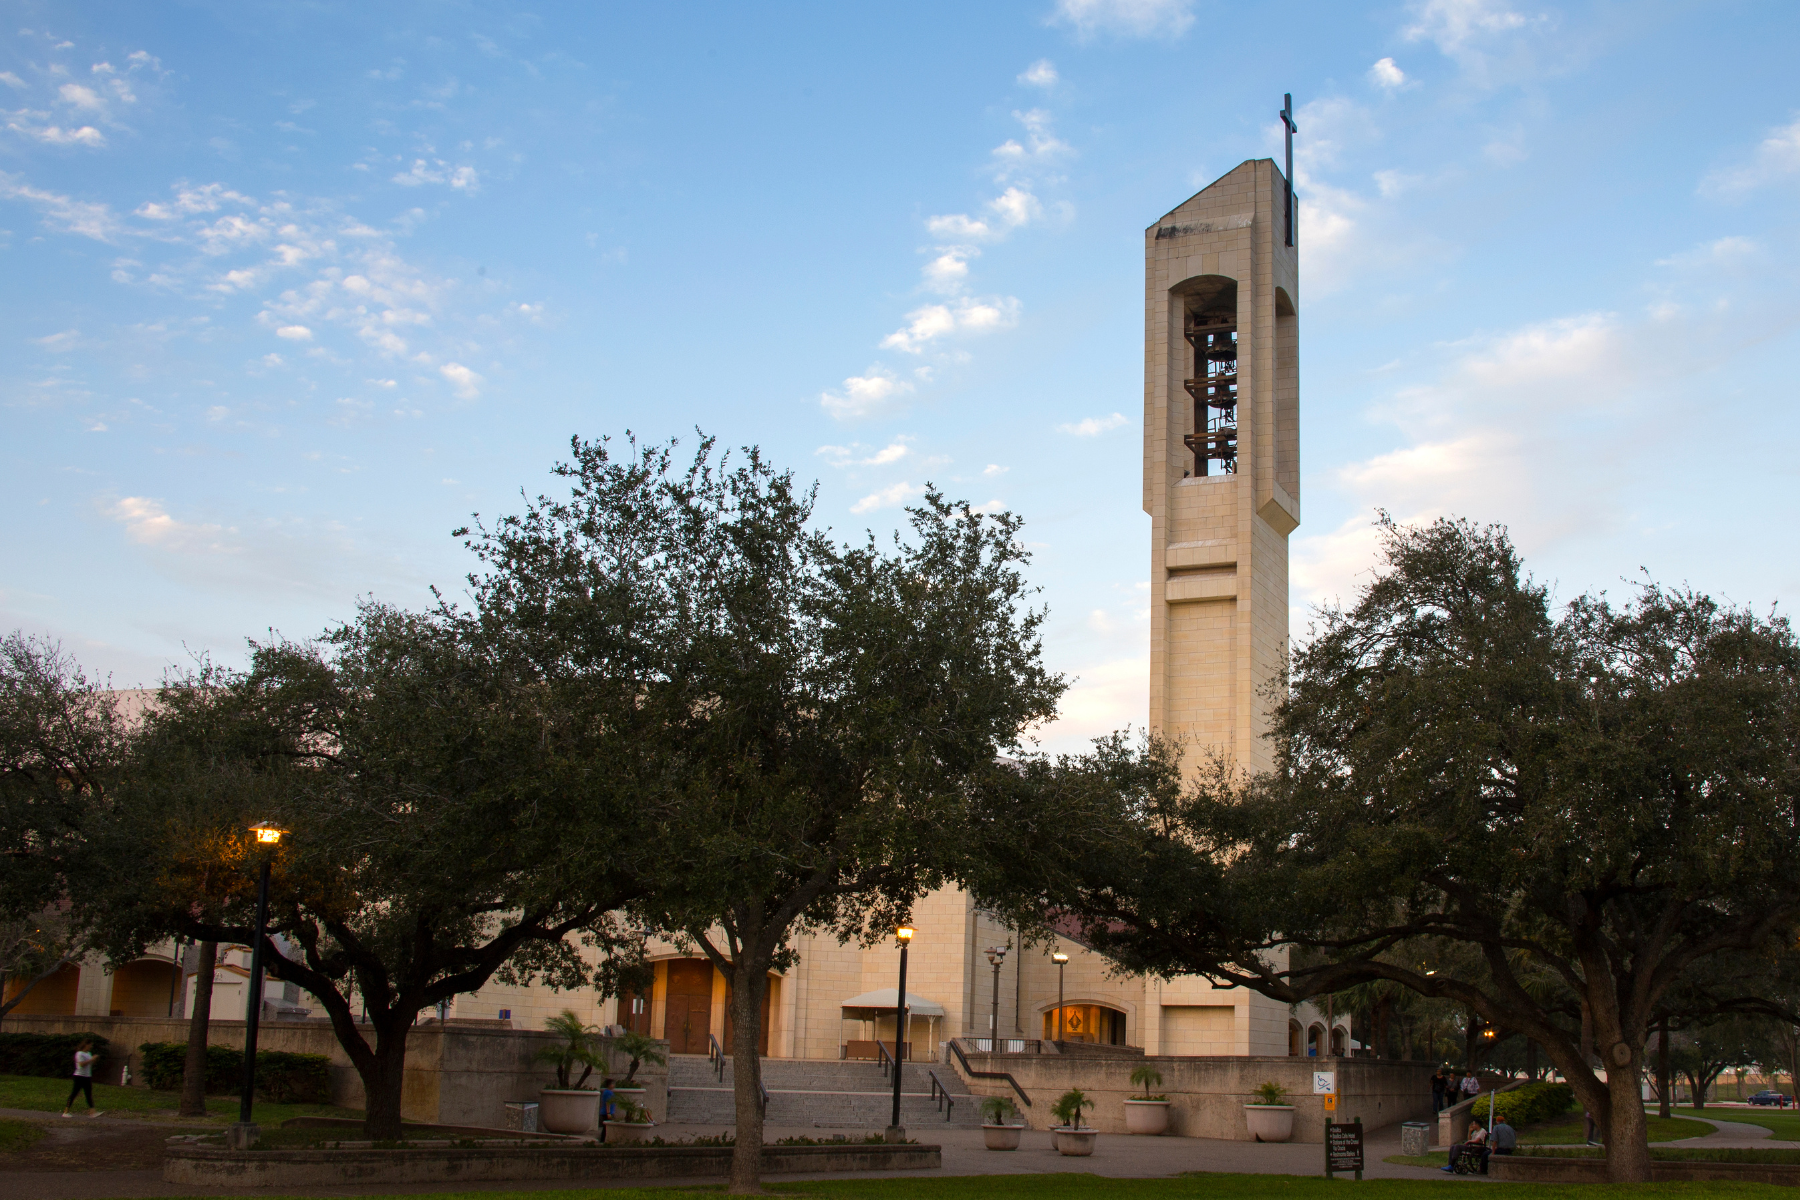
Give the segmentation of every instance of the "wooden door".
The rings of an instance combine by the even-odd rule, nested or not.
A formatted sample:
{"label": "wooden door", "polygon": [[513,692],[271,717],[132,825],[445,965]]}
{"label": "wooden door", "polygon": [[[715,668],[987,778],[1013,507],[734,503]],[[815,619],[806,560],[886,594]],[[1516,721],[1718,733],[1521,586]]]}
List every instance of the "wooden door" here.
{"label": "wooden door", "polygon": [[676,960],[669,962],[665,1025],[665,1033],[673,1054],[704,1054],[708,1051],[714,970],[712,963],[702,960]]}

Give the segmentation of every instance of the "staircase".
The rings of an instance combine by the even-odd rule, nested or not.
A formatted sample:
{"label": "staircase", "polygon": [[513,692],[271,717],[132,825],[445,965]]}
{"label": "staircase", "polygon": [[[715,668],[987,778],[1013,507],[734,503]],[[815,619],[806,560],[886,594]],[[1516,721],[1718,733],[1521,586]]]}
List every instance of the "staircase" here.
{"label": "staircase", "polygon": [[[877,1131],[888,1126],[892,1113],[892,1081],[875,1062],[763,1058],[761,1065],[762,1083],[771,1095],[765,1121],[770,1125]],[[981,1123],[977,1100],[953,1069],[939,1064],[908,1064],[903,1075],[901,1125],[922,1130],[931,1126],[974,1127]],[[735,1120],[732,1061],[728,1057],[722,1079],[715,1076],[713,1063],[701,1055],[670,1055],[668,1121],[686,1124],[731,1126]],[[952,1095],[948,1122],[942,1101],[933,1099],[928,1069]]]}

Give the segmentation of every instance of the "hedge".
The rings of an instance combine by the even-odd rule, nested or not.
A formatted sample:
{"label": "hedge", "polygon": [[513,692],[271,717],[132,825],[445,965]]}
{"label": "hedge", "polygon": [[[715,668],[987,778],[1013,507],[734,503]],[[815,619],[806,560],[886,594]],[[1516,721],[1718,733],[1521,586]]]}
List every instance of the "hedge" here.
{"label": "hedge", "polygon": [[[256,1092],[264,1099],[279,1103],[330,1103],[329,1059],[322,1055],[259,1050],[256,1056]],[[187,1048],[185,1043],[145,1043],[141,1047],[144,1080],[151,1089],[171,1091],[181,1089]],[[241,1089],[243,1050],[227,1046],[208,1045],[206,1065],[206,1093],[222,1095],[237,1095]]]}
{"label": "hedge", "polygon": [[[1565,1114],[1574,1102],[1573,1090],[1567,1083],[1539,1082],[1494,1095],[1494,1115],[1516,1128],[1552,1120]],[[1470,1115],[1485,1124],[1488,1118],[1487,1096],[1482,1096],[1472,1108]]]}
{"label": "hedge", "polygon": [[0,1074],[55,1077],[67,1078],[73,1074],[74,1055],[81,1041],[91,1041],[96,1058],[105,1059],[109,1040],[95,1033],[44,1034],[23,1032],[19,1033],[0,1033]]}

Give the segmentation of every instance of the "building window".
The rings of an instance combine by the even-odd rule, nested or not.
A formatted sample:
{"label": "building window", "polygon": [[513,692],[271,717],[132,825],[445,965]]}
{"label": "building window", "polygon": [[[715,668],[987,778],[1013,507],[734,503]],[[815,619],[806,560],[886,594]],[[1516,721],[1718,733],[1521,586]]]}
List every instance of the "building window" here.
{"label": "building window", "polygon": [[[1094,1004],[1065,1005],[1061,1010],[1060,1040],[1066,1041],[1116,1045],[1126,1045],[1126,1015],[1118,1010]],[[1058,1010],[1053,1008],[1043,1015],[1043,1038],[1050,1041],[1058,1038]]]}

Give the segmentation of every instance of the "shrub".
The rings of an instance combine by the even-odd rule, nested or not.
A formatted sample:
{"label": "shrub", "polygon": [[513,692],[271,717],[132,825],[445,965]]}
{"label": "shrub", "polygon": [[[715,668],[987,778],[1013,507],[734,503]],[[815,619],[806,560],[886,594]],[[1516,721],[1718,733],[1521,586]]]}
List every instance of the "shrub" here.
{"label": "shrub", "polygon": [[1052,1116],[1063,1123],[1065,1128],[1074,1129],[1082,1128],[1081,1121],[1083,1110],[1089,1106],[1088,1098],[1079,1089],[1072,1089],[1061,1096],[1051,1110]]}
{"label": "shrub", "polygon": [[1256,1094],[1258,1098],[1257,1103],[1264,1105],[1282,1105],[1287,1095],[1287,1089],[1278,1083],[1271,1081],[1266,1081],[1257,1087]]}
{"label": "shrub", "polygon": [[73,1074],[73,1057],[81,1041],[92,1041],[92,1051],[99,1060],[104,1060],[108,1052],[108,1039],[95,1033],[47,1034],[22,1033],[0,1033],[0,1074],[53,1077],[67,1077]]}
{"label": "shrub", "polygon": [[1009,1124],[1017,1110],[1011,1098],[995,1096],[983,1098],[980,1109],[988,1124],[999,1125]]}
{"label": "shrub", "polygon": [[1137,1067],[1131,1072],[1130,1081],[1134,1086],[1141,1086],[1145,1093],[1137,1099],[1147,1100],[1162,1100],[1167,1098],[1161,1095],[1151,1095],[1151,1086],[1162,1085],[1164,1076],[1154,1067],[1146,1064]]}
{"label": "shrub", "polygon": [[[1516,1128],[1556,1119],[1566,1113],[1574,1102],[1573,1089],[1566,1083],[1540,1082],[1496,1094],[1493,1101],[1495,1121],[1502,1120]],[[1488,1118],[1487,1097],[1483,1096],[1472,1107],[1470,1115],[1485,1124]]]}
{"label": "shrub", "polygon": [[[276,1103],[330,1103],[329,1059],[323,1055],[290,1053],[279,1051],[258,1051],[256,1058],[256,1094]],[[181,1088],[186,1054],[186,1043],[146,1043],[141,1046],[144,1082],[153,1089],[173,1091]],[[234,1095],[240,1090],[242,1075],[242,1050],[228,1046],[214,1045],[207,1046],[205,1091],[211,1095]]]}

